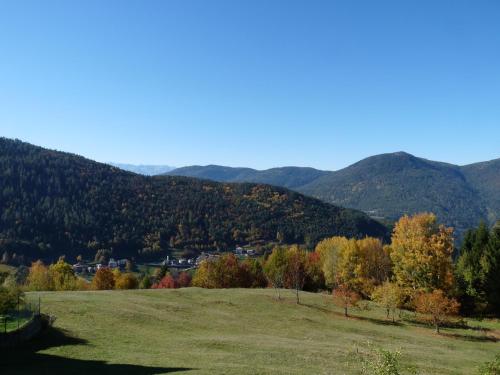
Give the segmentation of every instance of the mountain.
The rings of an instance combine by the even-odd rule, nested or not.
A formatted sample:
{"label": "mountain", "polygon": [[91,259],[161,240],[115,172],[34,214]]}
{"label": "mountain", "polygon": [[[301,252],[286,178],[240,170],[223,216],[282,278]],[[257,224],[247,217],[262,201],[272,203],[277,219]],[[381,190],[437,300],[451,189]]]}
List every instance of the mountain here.
{"label": "mountain", "polygon": [[493,223],[500,218],[500,159],[466,166],[460,166],[419,158],[404,152],[396,152],[369,157],[339,171],[320,171],[308,168],[278,168],[262,171],[247,169],[212,166],[202,167],[187,167],[170,171],[169,175],[197,176],[218,181],[230,181],[239,182],[246,181],[263,182],[286,187],[327,202],[364,211],[374,218],[390,221],[396,220],[402,215],[425,211],[435,212],[439,220],[454,227],[459,234],[483,220]]}
{"label": "mountain", "polygon": [[458,233],[477,224],[481,218],[487,218],[487,211],[479,193],[465,177],[460,167],[454,165],[426,160],[403,152],[378,155],[363,160],[339,171],[328,174],[300,188],[301,192],[320,199],[349,207],[355,207],[369,213],[372,216],[392,221],[404,214],[409,214],[426,211],[435,213],[441,221],[454,227]]}
{"label": "mountain", "polygon": [[175,176],[180,176],[202,178],[222,182],[248,182],[268,184],[272,185],[285,187],[291,189],[296,189],[313,181],[320,177],[330,173],[312,168],[302,167],[288,167],[274,168],[261,171],[249,168],[236,168],[212,165],[206,166],[192,166],[175,169],[165,174]]}
{"label": "mountain", "polygon": [[314,243],[327,236],[340,235],[359,237],[367,236],[384,237],[388,234],[384,226],[358,211],[337,207],[283,188],[260,184],[220,183],[185,177],[159,176],[149,177],[131,173],[108,165],[95,162],[76,155],[49,150],[18,141],[0,137],[0,251],[21,254],[28,259],[44,258],[53,259],[62,254],[73,257],[79,254],[88,259],[98,252],[116,256],[155,257],[171,248],[195,249],[226,249],[239,244],[275,241],[278,236],[286,243]]}
{"label": "mountain", "polygon": [[139,174],[150,176],[164,174],[175,169],[175,167],[164,165],[137,165],[131,164],[117,163],[109,162],[108,164],[124,170]]}
{"label": "mountain", "polygon": [[476,163],[461,167],[461,170],[466,178],[482,198],[484,207],[486,209],[488,221],[491,223],[499,219],[500,213],[500,159],[492,160],[491,161]]}

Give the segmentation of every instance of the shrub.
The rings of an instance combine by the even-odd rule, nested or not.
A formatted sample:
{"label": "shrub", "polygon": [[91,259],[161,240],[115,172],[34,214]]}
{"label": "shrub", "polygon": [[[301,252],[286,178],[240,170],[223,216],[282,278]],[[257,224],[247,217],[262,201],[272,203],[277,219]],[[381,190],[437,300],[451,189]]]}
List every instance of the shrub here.
{"label": "shrub", "polygon": [[103,268],[98,269],[93,279],[92,284],[93,289],[98,290],[107,290],[114,289],[115,283],[114,274],[110,269],[106,267],[101,267]]}
{"label": "shrub", "polygon": [[500,354],[497,354],[493,361],[489,362],[487,362],[484,364],[480,366],[478,373],[480,375],[500,375]]}

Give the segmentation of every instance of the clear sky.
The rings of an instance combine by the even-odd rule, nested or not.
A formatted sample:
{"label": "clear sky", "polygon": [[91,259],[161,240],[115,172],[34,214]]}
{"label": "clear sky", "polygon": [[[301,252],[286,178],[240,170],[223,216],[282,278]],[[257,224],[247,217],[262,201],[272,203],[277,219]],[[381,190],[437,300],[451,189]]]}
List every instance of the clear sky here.
{"label": "clear sky", "polygon": [[500,0],[318,1],[229,0],[45,1],[0,0],[0,134],[103,161],[176,165],[215,164],[261,168],[289,165],[310,166],[325,169],[338,169],[372,154],[403,150],[426,158],[462,164],[500,157]]}

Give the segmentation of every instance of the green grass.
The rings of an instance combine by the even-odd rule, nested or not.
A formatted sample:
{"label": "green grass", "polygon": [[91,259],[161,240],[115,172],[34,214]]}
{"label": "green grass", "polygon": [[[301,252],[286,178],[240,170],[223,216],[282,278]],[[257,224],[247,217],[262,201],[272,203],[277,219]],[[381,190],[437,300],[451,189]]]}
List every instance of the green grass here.
{"label": "green grass", "polygon": [[0,264],[0,273],[4,273],[2,272],[9,273],[14,273],[15,271],[15,267],[9,266],[10,265]]}
{"label": "green grass", "polygon": [[14,317],[7,316],[7,324],[5,324],[5,316],[0,316],[0,333],[4,333],[6,329],[7,332],[13,331],[21,327],[28,322],[31,318],[29,317],[23,316],[18,318],[14,316]]}
{"label": "green grass", "polygon": [[495,339],[500,334],[500,324],[494,321],[470,322],[472,326],[488,329],[483,331],[470,329],[443,329],[443,335],[436,335],[431,328],[406,322],[394,325],[384,319],[383,311],[370,305],[370,309],[353,311],[353,317],[345,319],[327,295],[302,293],[302,305],[295,305],[292,291],[283,291],[285,298],[281,303],[274,300],[272,290],[235,289],[231,290],[208,290],[190,288],[177,290],[112,291],[106,292],[42,292],[42,311],[57,316],[55,328],[29,346],[6,357],[1,374],[45,373],[50,374],[157,374],[173,372],[186,372],[190,374],[359,374],[359,357],[366,352],[366,343],[392,350],[402,349],[405,364],[418,366],[421,374],[474,374],[479,364],[493,358],[500,348]]}

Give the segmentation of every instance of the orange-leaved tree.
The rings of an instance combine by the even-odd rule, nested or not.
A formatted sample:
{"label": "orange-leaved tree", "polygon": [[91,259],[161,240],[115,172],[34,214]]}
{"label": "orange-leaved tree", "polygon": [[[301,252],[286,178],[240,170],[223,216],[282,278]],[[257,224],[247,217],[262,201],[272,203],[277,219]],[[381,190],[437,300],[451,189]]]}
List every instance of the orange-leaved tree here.
{"label": "orange-leaved tree", "polygon": [[97,270],[95,275],[92,281],[92,285],[93,289],[98,290],[109,290],[114,289],[115,285],[115,280],[114,275],[111,269],[107,267],[102,267]]}
{"label": "orange-leaved tree", "polygon": [[361,298],[362,297],[347,284],[340,284],[332,291],[334,303],[340,306],[344,309],[344,316],[347,317],[348,315],[348,309],[356,306]]}
{"label": "orange-leaved tree", "polygon": [[424,314],[429,318],[435,327],[437,333],[439,333],[441,325],[449,320],[449,317],[457,314],[460,306],[458,302],[455,299],[446,297],[443,291],[437,289],[432,292],[422,293],[418,294],[415,300],[415,305],[417,312]]}

